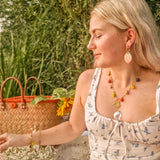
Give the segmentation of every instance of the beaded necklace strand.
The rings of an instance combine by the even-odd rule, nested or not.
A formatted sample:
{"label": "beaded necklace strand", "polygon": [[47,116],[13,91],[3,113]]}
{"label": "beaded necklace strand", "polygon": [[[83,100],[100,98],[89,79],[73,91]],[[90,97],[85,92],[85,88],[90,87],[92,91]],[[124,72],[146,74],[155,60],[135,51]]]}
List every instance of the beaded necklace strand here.
{"label": "beaded necklace strand", "polygon": [[[127,94],[128,96],[130,91],[131,90],[136,88],[134,84],[132,83],[134,82],[131,83],[130,88],[126,90],[124,94],[120,97],[117,97],[116,92],[113,85],[113,79],[111,73],[111,71],[109,71],[108,75],[109,77],[108,82],[110,85],[110,89],[112,89],[112,97],[115,99],[112,105],[117,108],[120,108],[121,104],[124,100],[124,98]],[[138,77],[136,77],[136,82],[140,82],[140,78]]]}

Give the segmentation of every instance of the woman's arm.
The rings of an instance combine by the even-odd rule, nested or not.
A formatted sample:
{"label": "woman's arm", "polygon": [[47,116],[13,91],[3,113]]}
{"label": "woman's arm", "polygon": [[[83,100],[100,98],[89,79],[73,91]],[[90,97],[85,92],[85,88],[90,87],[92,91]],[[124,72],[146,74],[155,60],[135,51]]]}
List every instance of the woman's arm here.
{"label": "woman's arm", "polygon": [[[53,145],[65,143],[73,140],[82,134],[86,128],[84,114],[84,107],[81,102],[81,93],[83,89],[84,86],[82,82],[83,82],[83,76],[82,74],[79,78],[76,88],[76,90],[74,102],[72,110],[69,121],[62,123],[52,128],[51,128],[41,131],[41,137],[40,141],[41,145]],[[38,144],[38,137],[37,139],[39,133],[37,131],[34,135],[33,133],[33,142],[35,141],[36,144]]]}
{"label": "woman's arm", "polygon": [[[76,89],[75,98],[72,110],[69,121],[64,122],[58,125],[48,129],[44,130],[43,130],[39,133],[40,132],[36,132],[32,134],[32,141],[34,144],[47,145],[53,145],[65,143],[73,140],[82,134],[83,132],[86,128],[85,122],[84,107],[82,104],[81,98],[82,98],[84,92],[89,92],[85,90],[89,88],[87,86],[86,88],[85,78],[87,76],[83,76],[84,74],[82,73],[79,78],[77,84]],[[25,146],[30,144],[31,142],[31,138],[28,134],[18,135],[14,134],[10,134],[6,133],[7,134],[0,135],[0,152],[2,152],[8,148],[8,147]]]}

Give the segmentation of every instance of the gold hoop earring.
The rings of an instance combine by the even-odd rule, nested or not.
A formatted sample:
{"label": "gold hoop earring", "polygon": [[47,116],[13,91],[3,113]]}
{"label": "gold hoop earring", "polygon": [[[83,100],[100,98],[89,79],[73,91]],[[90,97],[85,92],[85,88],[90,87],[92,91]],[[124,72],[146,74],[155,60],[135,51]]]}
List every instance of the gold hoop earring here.
{"label": "gold hoop earring", "polygon": [[124,60],[128,65],[132,60],[132,56],[130,52],[130,49],[128,48],[124,56]]}

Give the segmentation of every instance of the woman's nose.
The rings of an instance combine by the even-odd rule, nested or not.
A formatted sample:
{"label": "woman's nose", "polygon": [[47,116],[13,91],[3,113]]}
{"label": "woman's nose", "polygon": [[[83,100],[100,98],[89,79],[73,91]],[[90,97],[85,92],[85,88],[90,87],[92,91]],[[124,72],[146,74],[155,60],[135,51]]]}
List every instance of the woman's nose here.
{"label": "woman's nose", "polygon": [[89,50],[93,50],[95,48],[95,44],[94,44],[92,39],[90,39],[88,44],[87,47]]}

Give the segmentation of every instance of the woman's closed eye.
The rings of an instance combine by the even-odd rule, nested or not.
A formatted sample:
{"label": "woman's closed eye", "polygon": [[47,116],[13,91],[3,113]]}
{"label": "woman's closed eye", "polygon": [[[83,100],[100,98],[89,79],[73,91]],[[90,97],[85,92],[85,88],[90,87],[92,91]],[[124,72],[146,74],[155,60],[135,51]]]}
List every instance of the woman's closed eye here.
{"label": "woman's closed eye", "polygon": [[98,35],[100,34],[94,36],[97,38],[99,38],[103,35]]}

